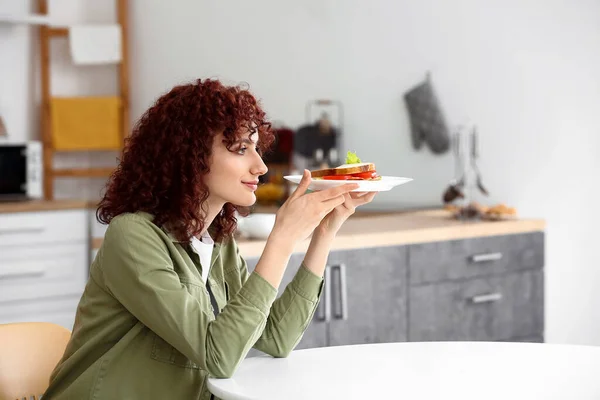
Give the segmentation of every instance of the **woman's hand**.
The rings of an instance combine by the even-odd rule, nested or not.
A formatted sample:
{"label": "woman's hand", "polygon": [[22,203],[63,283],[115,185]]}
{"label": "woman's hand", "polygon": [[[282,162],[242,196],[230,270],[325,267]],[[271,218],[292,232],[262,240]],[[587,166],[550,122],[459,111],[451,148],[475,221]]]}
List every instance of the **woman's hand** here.
{"label": "woman's hand", "polygon": [[318,227],[318,233],[322,235],[331,235],[335,236],[342,225],[355,211],[356,207],[369,203],[373,200],[377,192],[353,192],[344,194],[345,201],[340,205],[334,208],[321,222]]}
{"label": "woman's hand", "polygon": [[303,177],[295,191],[277,211],[275,225],[272,232],[273,238],[288,240],[294,245],[299,241],[307,238],[321,222],[325,216],[329,215],[333,210],[347,202],[347,196],[350,196],[349,192],[357,188],[358,184],[352,183],[346,184],[332,188],[317,192],[305,194],[311,181],[310,171],[304,170]]}

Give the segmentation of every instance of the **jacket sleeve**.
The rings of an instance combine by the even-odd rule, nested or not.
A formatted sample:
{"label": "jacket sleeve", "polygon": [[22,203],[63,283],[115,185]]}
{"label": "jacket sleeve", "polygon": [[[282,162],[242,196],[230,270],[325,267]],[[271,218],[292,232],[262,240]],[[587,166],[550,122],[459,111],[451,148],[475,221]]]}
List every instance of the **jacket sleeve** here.
{"label": "jacket sleeve", "polygon": [[[249,275],[244,285],[230,300],[226,308],[214,319],[209,304],[203,304],[204,296],[193,296],[181,282],[175,270],[166,244],[147,222],[141,219],[125,219],[114,218],[106,232],[101,259],[101,267],[107,289],[130,313],[160,337],[214,377],[229,378],[252,346],[260,337],[266,325],[271,307],[278,293],[266,280],[254,273]],[[205,290],[199,284],[194,290]]]}
{"label": "jacket sleeve", "polygon": [[[319,302],[323,286],[323,279],[312,272],[302,262],[291,282],[286,287],[281,296],[274,301],[271,307],[264,330],[253,347],[274,357],[287,357],[301,339],[312,319]],[[249,275],[245,261],[240,255],[239,260],[241,279],[244,287],[255,272]]]}

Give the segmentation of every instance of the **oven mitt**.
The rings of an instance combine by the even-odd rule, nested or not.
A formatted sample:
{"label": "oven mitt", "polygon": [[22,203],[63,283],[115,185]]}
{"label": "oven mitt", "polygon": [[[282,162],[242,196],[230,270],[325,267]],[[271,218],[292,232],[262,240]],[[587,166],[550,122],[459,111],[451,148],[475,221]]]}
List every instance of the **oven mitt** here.
{"label": "oven mitt", "polygon": [[432,152],[436,154],[441,154],[447,152],[450,146],[450,140],[449,133],[444,116],[430,80],[428,79],[422,83],[411,89],[403,95],[408,109],[412,138],[413,148],[419,150],[424,142],[428,145]]}

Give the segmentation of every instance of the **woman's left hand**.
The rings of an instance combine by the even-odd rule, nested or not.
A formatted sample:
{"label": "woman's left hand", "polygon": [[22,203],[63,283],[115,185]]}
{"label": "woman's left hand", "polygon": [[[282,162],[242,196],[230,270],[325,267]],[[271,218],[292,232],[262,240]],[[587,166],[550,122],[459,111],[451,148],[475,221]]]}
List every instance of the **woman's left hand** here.
{"label": "woman's left hand", "polygon": [[377,192],[351,192],[345,194],[345,202],[333,209],[321,222],[317,228],[316,232],[327,235],[336,235],[338,231],[343,224],[355,211],[356,207],[369,203],[373,200]]}

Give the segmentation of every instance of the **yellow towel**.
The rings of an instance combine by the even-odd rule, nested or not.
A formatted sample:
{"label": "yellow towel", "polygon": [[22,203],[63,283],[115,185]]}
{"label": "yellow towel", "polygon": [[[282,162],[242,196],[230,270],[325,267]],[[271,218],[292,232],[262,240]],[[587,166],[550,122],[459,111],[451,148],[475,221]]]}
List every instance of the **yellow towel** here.
{"label": "yellow towel", "polygon": [[63,151],[88,150],[110,150],[120,148],[122,141],[121,132],[122,128],[121,117],[121,98],[116,97],[52,97],[50,103],[52,140],[56,150]]}

